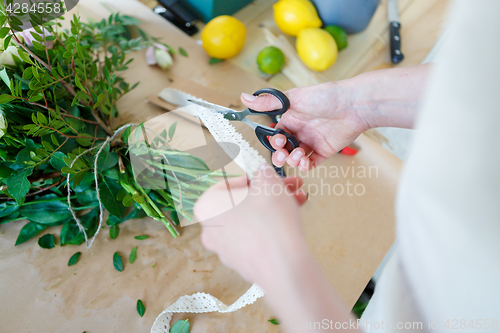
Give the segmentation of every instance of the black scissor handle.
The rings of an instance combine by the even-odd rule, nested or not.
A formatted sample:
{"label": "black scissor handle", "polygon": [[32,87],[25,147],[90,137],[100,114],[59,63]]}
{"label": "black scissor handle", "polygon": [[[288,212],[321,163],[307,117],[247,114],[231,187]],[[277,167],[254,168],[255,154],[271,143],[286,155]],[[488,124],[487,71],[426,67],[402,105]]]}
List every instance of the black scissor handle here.
{"label": "black scissor handle", "polygon": [[277,151],[275,150],[270,143],[268,136],[273,136],[277,134],[281,134],[285,136],[287,140],[291,145],[291,150],[288,150],[290,154],[295,148],[299,147],[299,142],[297,138],[291,134],[286,132],[281,129],[274,129],[257,126],[255,130],[256,135],[261,143],[269,150],[273,152]]}
{"label": "black scissor handle", "polygon": [[274,96],[278,98],[280,101],[282,105],[281,109],[278,109],[270,111],[256,111],[249,108],[248,110],[252,113],[259,114],[264,114],[270,116],[275,116],[280,115],[284,113],[288,110],[290,106],[290,102],[287,96],[282,92],[276,89],[270,88],[265,88],[258,90],[252,95],[257,96],[263,94],[269,94]]}

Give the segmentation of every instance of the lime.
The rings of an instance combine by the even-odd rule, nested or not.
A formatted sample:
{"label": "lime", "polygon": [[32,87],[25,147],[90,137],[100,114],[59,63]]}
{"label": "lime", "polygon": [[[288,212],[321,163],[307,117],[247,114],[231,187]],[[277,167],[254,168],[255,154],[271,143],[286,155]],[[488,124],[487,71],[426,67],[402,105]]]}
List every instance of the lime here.
{"label": "lime", "polygon": [[332,35],[337,45],[339,51],[347,47],[348,46],[347,35],[345,31],[341,28],[338,26],[333,25],[329,25],[324,28],[324,30],[325,30]]}
{"label": "lime", "polygon": [[280,72],[284,65],[285,61],[285,57],[282,51],[278,48],[273,46],[269,46],[261,50],[257,57],[257,63],[260,69],[263,73],[270,74],[275,74]]}

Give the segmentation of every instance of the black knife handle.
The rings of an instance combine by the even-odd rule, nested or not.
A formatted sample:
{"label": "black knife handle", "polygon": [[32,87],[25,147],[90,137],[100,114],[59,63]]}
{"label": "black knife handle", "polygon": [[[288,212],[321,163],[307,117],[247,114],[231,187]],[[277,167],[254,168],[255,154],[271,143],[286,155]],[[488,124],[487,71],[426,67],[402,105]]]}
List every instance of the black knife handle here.
{"label": "black knife handle", "polygon": [[404,58],[404,56],[401,50],[401,48],[400,23],[396,22],[391,22],[390,25],[390,37],[391,57],[391,61],[395,64],[397,64],[401,62]]}

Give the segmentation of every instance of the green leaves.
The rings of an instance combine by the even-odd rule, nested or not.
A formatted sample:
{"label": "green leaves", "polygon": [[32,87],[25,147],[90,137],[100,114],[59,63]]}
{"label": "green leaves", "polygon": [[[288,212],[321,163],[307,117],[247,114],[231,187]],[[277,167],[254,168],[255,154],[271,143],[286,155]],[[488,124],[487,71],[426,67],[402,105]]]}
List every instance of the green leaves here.
{"label": "green leaves", "polygon": [[113,264],[116,270],[120,272],[124,271],[123,270],[123,264],[121,256],[117,253],[119,252],[115,252],[113,256]]}
{"label": "green leaves", "polygon": [[274,319],[275,318],[267,320],[274,325],[279,325],[280,323],[278,319]]}
{"label": "green leaves", "polygon": [[0,95],[0,104],[5,104],[15,99],[15,98],[10,95],[4,94],[2,95]]}
{"label": "green leaves", "polygon": [[120,229],[118,224],[111,226],[109,232],[111,240],[112,239],[116,239],[118,237]]}
{"label": "green leaves", "polygon": [[102,182],[99,185],[100,195],[102,202],[104,206],[109,212],[111,214],[121,219],[125,214],[126,208],[122,203],[122,202],[116,199],[118,192],[122,189],[119,183],[115,181],[110,179],[104,178]]}
{"label": "green leaves", "polygon": [[[18,211],[29,220],[32,221],[43,224],[51,224],[70,219],[71,215],[66,202],[62,201],[53,201],[49,202],[44,202],[33,204],[25,205]],[[55,198],[55,195],[49,195],[42,197],[42,200],[45,199]]]}
{"label": "green leaves", "polygon": [[184,48],[180,47],[179,48],[179,54],[185,57],[188,57],[188,53],[187,52]]}
{"label": "green leaves", "polygon": [[22,228],[18,236],[16,241],[15,246],[19,245],[34,237],[48,227],[47,225],[40,224],[33,222],[29,222]]}
{"label": "green leaves", "polygon": [[123,218],[119,218],[110,214],[106,223],[110,226],[117,224],[119,224],[131,219],[139,219],[144,217],[147,216],[144,210],[138,209],[135,206],[134,209]]}
{"label": "green leaves", "polygon": [[190,325],[188,319],[184,320],[179,320],[174,323],[170,329],[169,333],[189,333],[190,331]]}
{"label": "green leaves", "polygon": [[210,58],[208,62],[210,65],[219,63],[223,61],[222,59],[214,58]]}
{"label": "green leaves", "polygon": [[133,264],[137,258],[137,246],[133,248],[129,256],[129,260],[130,264]]}
{"label": "green leaves", "polygon": [[6,183],[9,192],[17,203],[20,205],[23,203],[26,195],[29,191],[31,184],[28,179],[28,176],[32,174],[33,170],[32,168],[23,168],[15,171],[7,178]]}
{"label": "green leaves", "polygon": [[101,153],[98,160],[98,170],[102,172],[103,171],[111,168],[115,166],[118,162],[118,156],[115,152],[111,152],[104,155]]}
{"label": "green leaves", "polygon": [[54,235],[50,234],[47,234],[39,238],[38,242],[39,246],[45,249],[52,249],[55,245],[55,239]]}
{"label": "green leaves", "polygon": [[145,312],[145,307],[142,301],[138,299],[136,307],[138,314],[142,317],[144,316]]}
{"label": "green leaves", "polygon": [[138,236],[133,237],[137,240],[144,240],[150,237],[147,235],[140,235]]}
{"label": "green leaves", "polygon": [[[68,245],[79,245],[85,241],[84,234],[80,230],[78,226],[75,221],[71,219],[69,222],[64,224],[61,230],[60,238],[60,242],[61,246]],[[98,215],[98,209],[94,209],[84,215],[79,217],[82,225],[85,229],[88,237],[92,237],[95,233],[97,229],[98,225],[97,217]]]}
{"label": "green leaves", "polygon": [[10,32],[10,28],[8,27],[4,27],[0,29],[0,38],[2,38],[2,39],[6,37],[6,35]]}
{"label": "green leaves", "polygon": [[172,139],[175,133],[176,127],[177,125],[177,121],[173,123],[169,128],[168,133],[168,137],[169,135],[170,139]]}
{"label": "green leaves", "polygon": [[76,264],[79,260],[81,253],[82,252],[78,252],[76,253],[70,257],[69,261],[68,262],[68,266],[71,266]]}
{"label": "green leaves", "polygon": [[0,71],[0,79],[4,82],[6,86],[10,88],[11,86],[11,81],[9,77],[5,68],[1,70]]}
{"label": "green leaves", "polygon": [[[119,224],[124,221],[149,215],[167,224],[162,212],[172,211],[174,204],[170,190],[159,191],[144,188],[131,177],[128,187],[120,182],[122,172],[131,173],[129,151],[119,140],[105,146],[97,162],[97,170],[94,170],[96,149],[88,150],[102,144],[109,133],[109,129],[99,123],[113,123],[119,111],[116,106],[119,98],[138,85],[126,82],[119,72],[125,70],[132,60],[128,52],[144,48],[158,41],[137,27],[138,19],[113,13],[108,19],[84,24],[75,16],[71,19],[69,31],[62,29],[55,32],[58,23],[35,27],[33,47],[27,49],[17,48],[16,65],[0,69],[0,112],[3,131],[0,135],[0,180],[5,198],[0,205],[0,224],[25,218],[29,220],[18,236],[15,244],[22,244],[50,226],[62,225],[58,242],[61,246],[78,245],[85,241],[84,233],[91,238],[98,228],[96,190],[100,191],[104,208],[109,211],[110,238],[115,239],[119,234]],[[194,195],[199,189],[186,182],[199,175],[204,176],[209,174],[188,171],[187,175],[179,171],[187,164],[203,170],[208,169],[204,163],[183,153],[170,150],[167,142],[175,134],[177,123],[173,123],[153,144],[163,154],[176,156],[171,158],[172,166],[154,179],[165,187],[165,178],[176,172],[179,179],[189,186],[183,198],[185,210],[191,210]],[[0,11],[0,39],[3,38],[4,49],[10,46],[12,36],[7,25],[14,24],[14,29],[22,28],[15,19],[8,20]],[[69,188],[72,202],[83,227],[79,228],[68,208],[66,197]],[[41,247],[52,248],[56,243],[55,235],[46,235],[37,239]],[[133,262],[137,257],[137,246],[130,254],[128,260]],[[46,51],[46,41],[52,41],[55,47]],[[187,51],[181,47],[177,50],[181,56],[188,56]],[[152,166],[146,170],[147,175],[159,167]],[[125,138],[131,132],[130,128],[122,133]],[[53,36],[43,36],[44,28]],[[70,178],[69,186],[64,183],[68,174]],[[132,207],[128,216],[126,206]],[[137,131],[140,136],[144,124]],[[146,234],[136,239],[147,239]],[[94,188],[97,176],[98,189]]]}
{"label": "green leaves", "polygon": [[[1,204],[0,205],[0,218],[2,218],[8,216],[13,213],[19,209],[19,207],[18,205],[11,202],[5,202]],[[4,222],[0,222],[1,225]]]}

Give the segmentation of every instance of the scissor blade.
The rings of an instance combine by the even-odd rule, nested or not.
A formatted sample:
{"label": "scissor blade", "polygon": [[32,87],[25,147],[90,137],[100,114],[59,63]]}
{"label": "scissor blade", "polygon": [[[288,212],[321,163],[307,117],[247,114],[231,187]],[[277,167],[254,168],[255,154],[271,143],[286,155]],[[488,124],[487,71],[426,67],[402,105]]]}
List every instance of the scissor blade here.
{"label": "scissor blade", "polygon": [[219,105],[204,101],[201,101],[188,99],[188,101],[194,104],[204,107],[213,111],[225,114],[229,112],[238,112],[234,110],[220,105]]}

